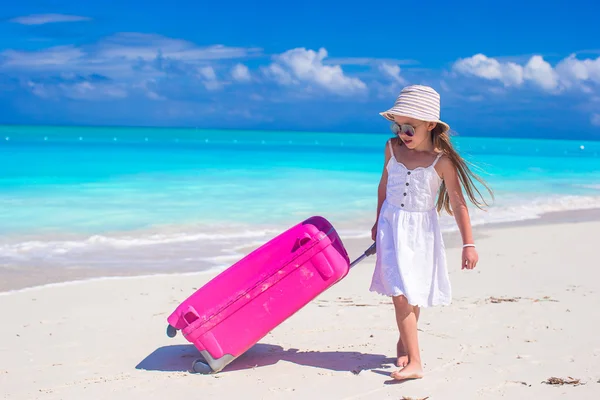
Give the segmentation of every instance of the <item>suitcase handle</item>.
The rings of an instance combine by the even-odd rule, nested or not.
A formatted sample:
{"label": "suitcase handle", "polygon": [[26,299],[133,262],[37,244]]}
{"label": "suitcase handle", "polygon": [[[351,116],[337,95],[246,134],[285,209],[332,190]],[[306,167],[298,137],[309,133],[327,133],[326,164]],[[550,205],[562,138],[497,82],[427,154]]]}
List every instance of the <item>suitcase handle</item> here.
{"label": "suitcase handle", "polygon": [[188,307],[187,311],[183,314],[183,318],[184,320],[188,325],[188,326],[200,318],[198,313],[192,306],[188,306]]}
{"label": "suitcase handle", "polygon": [[376,253],[376,243],[373,243],[363,254],[350,264],[350,268],[354,267],[357,264],[365,258]]}
{"label": "suitcase handle", "polygon": [[294,252],[298,251],[301,248],[308,244],[312,240],[312,236],[306,232],[305,233],[297,237],[295,245],[293,249]]}

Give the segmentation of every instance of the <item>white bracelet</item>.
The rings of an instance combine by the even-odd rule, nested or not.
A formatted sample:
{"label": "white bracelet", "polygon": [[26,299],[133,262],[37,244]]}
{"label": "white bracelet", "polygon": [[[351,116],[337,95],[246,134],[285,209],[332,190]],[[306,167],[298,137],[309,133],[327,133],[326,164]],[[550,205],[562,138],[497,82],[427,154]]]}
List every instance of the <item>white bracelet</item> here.
{"label": "white bracelet", "polygon": [[469,247],[476,247],[475,244],[464,244],[462,247],[464,248]]}

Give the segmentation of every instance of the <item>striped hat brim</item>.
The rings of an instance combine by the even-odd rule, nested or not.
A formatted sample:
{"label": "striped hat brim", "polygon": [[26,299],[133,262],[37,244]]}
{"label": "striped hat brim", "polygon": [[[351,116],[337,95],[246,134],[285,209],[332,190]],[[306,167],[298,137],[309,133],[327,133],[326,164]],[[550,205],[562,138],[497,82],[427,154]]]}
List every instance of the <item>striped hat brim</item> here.
{"label": "striped hat brim", "polygon": [[394,122],[394,116],[402,116],[420,120],[439,123],[447,132],[450,128],[448,124],[440,120],[440,96],[433,88],[421,85],[410,85],[402,89],[394,104],[389,110],[379,113],[385,118]]}
{"label": "striped hat brim", "polygon": [[394,122],[394,115],[417,119],[422,121],[435,122],[443,126],[445,132],[450,130],[450,126],[442,120],[438,119],[432,119],[422,115],[420,116],[416,113],[403,112],[395,111],[394,109],[390,109],[390,110],[383,112],[378,113],[388,120]]}

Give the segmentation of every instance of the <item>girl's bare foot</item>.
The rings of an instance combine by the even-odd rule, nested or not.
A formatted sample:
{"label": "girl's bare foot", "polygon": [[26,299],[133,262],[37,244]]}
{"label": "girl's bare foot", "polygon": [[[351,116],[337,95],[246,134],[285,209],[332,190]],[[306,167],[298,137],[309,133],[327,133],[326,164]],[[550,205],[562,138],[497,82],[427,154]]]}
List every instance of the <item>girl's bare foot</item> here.
{"label": "girl's bare foot", "polygon": [[422,367],[420,363],[412,361],[410,361],[405,367],[397,371],[391,372],[391,377],[396,380],[418,379],[423,378],[424,375]]}
{"label": "girl's bare foot", "polygon": [[401,338],[400,338],[397,344],[397,361],[396,365],[400,368],[405,368],[409,361],[409,359],[405,349]]}

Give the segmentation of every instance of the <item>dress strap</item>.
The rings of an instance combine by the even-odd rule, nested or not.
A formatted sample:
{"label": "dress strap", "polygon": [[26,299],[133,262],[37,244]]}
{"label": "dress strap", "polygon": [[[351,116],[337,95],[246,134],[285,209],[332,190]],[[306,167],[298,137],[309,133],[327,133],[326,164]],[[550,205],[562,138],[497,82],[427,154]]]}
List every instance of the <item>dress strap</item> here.
{"label": "dress strap", "polygon": [[392,142],[391,144],[392,140],[390,140],[392,139],[388,140],[388,145],[390,152],[390,156],[395,158],[393,151]]}
{"label": "dress strap", "polygon": [[443,156],[444,153],[442,152],[440,152],[436,157],[432,165],[430,166],[434,167],[442,156]]}

